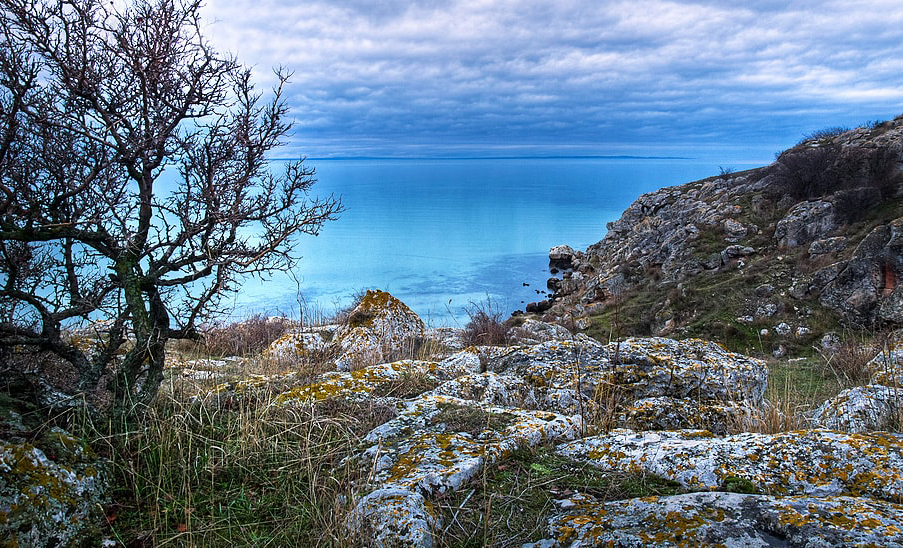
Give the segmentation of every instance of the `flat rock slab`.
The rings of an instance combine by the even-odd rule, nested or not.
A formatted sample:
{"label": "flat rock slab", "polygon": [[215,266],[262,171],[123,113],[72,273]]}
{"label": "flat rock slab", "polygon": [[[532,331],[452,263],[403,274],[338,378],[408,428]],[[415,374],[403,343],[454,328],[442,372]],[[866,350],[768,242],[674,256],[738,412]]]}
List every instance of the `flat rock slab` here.
{"label": "flat rock slab", "polygon": [[549,523],[552,538],[531,545],[535,548],[601,546],[715,546],[754,547],[903,546],[903,505],[859,497],[834,497],[820,498],[805,496],[782,497],[716,492],[703,492],[663,497],[650,497],[597,504],[589,498],[577,499],[569,510],[552,518]]}
{"label": "flat rock slab", "polygon": [[485,466],[505,458],[510,452],[523,445],[534,446],[545,441],[574,439],[579,435],[582,425],[580,417],[544,412],[494,406],[448,396],[428,394],[405,403],[406,408],[393,419],[371,431],[363,441],[370,446],[361,453],[360,460],[372,468],[373,482],[383,488],[396,487],[426,494],[439,494],[458,490]]}
{"label": "flat rock slab", "polygon": [[842,495],[865,495],[886,500],[900,501],[903,494],[903,435],[884,433],[862,434],[847,434],[825,430],[809,430],[788,432],[774,435],[747,433],[717,439],[707,431],[639,432],[628,430],[616,430],[606,435],[591,437],[560,445],[556,450],[561,455],[590,463],[604,470],[621,471],[646,471],[674,480],[691,489],[718,490],[730,477],[748,481],[760,491],[773,494],[802,494],[819,496]]}

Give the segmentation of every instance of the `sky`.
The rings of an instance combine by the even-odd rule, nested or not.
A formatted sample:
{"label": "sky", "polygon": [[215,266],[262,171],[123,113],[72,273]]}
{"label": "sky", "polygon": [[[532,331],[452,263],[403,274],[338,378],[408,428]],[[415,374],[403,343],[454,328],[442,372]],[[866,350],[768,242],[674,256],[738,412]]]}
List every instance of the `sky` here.
{"label": "sky", "polygon": [[272,85],[272,67],[281,66],[294,73],[286,96],[296,125],[284,151],[287,156],[330,157],[563,156],[586,155],[684,156],[765,163],[812,131],[835,126],[853,126],[903,115],[903,3],[899,0],[696,0],[410,0],[208,0],[203,12],[207,23],[203,34],[221,51],[254,68],[257,83]]}

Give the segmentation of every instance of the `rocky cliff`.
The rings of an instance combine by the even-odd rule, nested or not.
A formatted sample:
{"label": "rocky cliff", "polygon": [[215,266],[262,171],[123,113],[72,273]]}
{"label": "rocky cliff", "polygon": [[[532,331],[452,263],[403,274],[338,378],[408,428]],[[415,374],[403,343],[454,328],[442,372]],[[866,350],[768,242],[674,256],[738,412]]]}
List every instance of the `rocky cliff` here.
{"label": "rocky cliff", "polygon": [[730,173],[642,195],[612,224],[604,238],[581,253],[561,245],[550,251],[550,266],[557,275],[547,284],[554,293],[549,302],[530,308],[545,312],[548,319],[572,318],[592,333],[701,335],[714,338],[741,350],[752,347],[773,350],[808,344],[837,326],[869,327],[903,324],[903,289],[897,284],[903,265],[903,115],[891,121],[846,131],[823,132],[778,155],[773,164],[744,172]]}

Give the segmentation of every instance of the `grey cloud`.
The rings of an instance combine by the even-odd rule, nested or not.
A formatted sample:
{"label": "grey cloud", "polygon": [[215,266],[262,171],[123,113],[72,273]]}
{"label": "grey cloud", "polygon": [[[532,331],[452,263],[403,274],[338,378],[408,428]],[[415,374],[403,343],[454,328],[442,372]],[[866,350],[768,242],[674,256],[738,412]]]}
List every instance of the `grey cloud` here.
{"label": "grey cloud", "polygon": [[259,68],[282,64],[296,72],[290,102],[299,119],[300,139],[336,151],[382,146],[383,155],[402,145],[435,145],[529,143],[594,146],[603,153],[614,145],[669,146],[679,141],[728,146],[742,136],[738,143],[791,143],[811,124],[848,124],[903,112],[903,93],[898,76],[903,65],[903,7],[898,1],[844,2],[746,2],[742,8],[727,0],[685,2],[658,0],[606,1],[468,0],[370,3],[357,0],[322,0],[301,5],[275,1],[258,8],[248,0],[215,0],[207,9],[219,22],[210,26],[214,43]]}

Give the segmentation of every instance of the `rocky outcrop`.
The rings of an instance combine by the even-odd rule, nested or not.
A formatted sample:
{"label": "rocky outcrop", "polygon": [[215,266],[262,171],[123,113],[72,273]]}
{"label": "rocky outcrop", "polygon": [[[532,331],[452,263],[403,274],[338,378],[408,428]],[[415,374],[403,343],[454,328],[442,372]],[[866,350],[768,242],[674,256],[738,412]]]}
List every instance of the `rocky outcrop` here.
{"label": "rocky outcrop", "polygon": [[[867,326],[877,323],[903,324],[903,292],[896,281],[903,271],[899,213],[903,203],[903,116],[886,123],[805,142],[781,154],[773,165],[738,173],[726,174],[642,195],[609,225],[605,237],[582,253],[561,245],[550,250],[550,267],[563,273],[548,282],[554,293],[544,305],[533,308],[547,319],[593,317],[617,305],[628,307],[633,333],[661,334],[675,332],[709,334],[710,324],[695,321],[709,312],[713,302],[730,303],[729,317],[748,317],[764,304],[777,306],[776,320],[792,324],[804,317],[806,308],[826,308],[847,324]],[[768,303],[763,303],[752,289],[770,283],[776,290]],[[719,326],[719,331],[749,333],[740,326]],[[770,341],[775,350],[782,344],[781,336]],[[718,273],[720,285],[708,275]]]}
{"label": "rocky outcrop", "polygon": [[[444,543],[448,501],[485,488],[477,483],[497,472],[519,467],[544,472],[541,462],[524,463],[525,455],[545,453],[575,469],[592,468],[608,475],[664,478],[686,494],[612,501],[599,489],[561,488],[545,481],[529,485],[528,489],[548,489],[557,506],[548,521],[547,538],[534,546],[574,546],[613,543],[752,543],[771,540],[815,539],[840,543],[873,542],[884,546],[898,542],[900,501],[903,496],[903,436],[883,433],[853,434],[821,429],[801,430],[776,434],[742,433],[747,427],[761,425],[769,404],[763,400],[768,378],[765,362],[729,351],[717,344],[700,339],[632,338],[610,345],[531,318],[521,324],[514,346],[469,347],[449,354],[450,344],[428,360],[404,359],[342,371],[330,371],[283,391],[271,405],[292,407],[326,405],[335,398],[372,404],[376,426],[351,449],[341,466],[368,471],[351,487],[350,512],[344,520],[353,537],[370,546],[434,546]],[[271,380],[261,378],[228,388],[234,396]],[[293,383],[304,376],[284,373],[274,383]],[[882,364],[896,360],[897,347],[889,344]],[[857,516],[838,518],[844,507],[857,508]],[[762,296],[774,295],[775,288],[759,287]]]}
{"label": "rocky outcrop", "polygon": [[539,548],[590,546],[723,546],[766,547],[780,546],[799,547],[832,546],[903,546],[903,505],[862,497],[819,497],[801,496],[781,497],[721,492],[702,492],[663,497],[649,497],[620,501],[597,503],[584,494],[558,503],[568,507],[550,519],[551,538],[528,546]]}
{"label": "rocky outcrop", "polygon": [[731,477],[743,480],[760,492],[785,495],[833,496],[838,495],[868,496],[882,500],[897,501],[903,496],[903,436],[889,433],[846,434],[825,430],[792,431],[774,435],[747,433],[718,438],[706,431],[685,430],[665,432],[640,432],[629,430],[615,430],[606,435],[585,438],[559,446],[558,453],[607,470],[639,470],[672,479],[691,489],[722,490]]}

